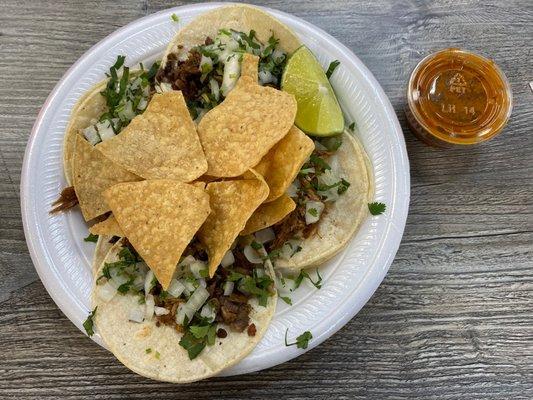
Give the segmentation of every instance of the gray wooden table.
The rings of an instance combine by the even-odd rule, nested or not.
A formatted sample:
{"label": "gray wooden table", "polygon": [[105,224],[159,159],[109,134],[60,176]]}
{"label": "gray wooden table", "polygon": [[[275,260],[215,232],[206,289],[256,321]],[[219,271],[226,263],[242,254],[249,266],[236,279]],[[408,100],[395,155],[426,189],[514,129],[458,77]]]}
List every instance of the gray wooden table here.
{"label": "gray wooden table", "polygon": [[[24,240],[19,205],[19,183],[24,148],[37,112],[57,81],[82,53],[114,30],[142,16],[184,2],[168,1],[67,1],[0,0],[0,398],[261,398],[328,399],[345,398],[520,399],[533,398],[533,218],[532,214],[533,170],[533,94],[527,83],[533,80],[533,4],[531,0],[479,2],[475,1],[322,1],[286,0],[258,2],[297,15],[323,28],[351,48],[375,75],[390,98],[404,129],[411,164],[412,201],[404,239],[388,275],[369,303],[349,324],[321,346],[290,362],[258,373],[230,378],[216,378],[196,384],[180,386],[159,383],[136,376],[73,327],[52,301],[36,275]],[[466,149],[438,151],[419,143],[407,129],[403,112],[403,95],[408,74],[417,61],[429,52],[451,46],[466,48],[493,58],[507,74],[512,86],[515,104],[511,120],[503,134],[486,144]]]}

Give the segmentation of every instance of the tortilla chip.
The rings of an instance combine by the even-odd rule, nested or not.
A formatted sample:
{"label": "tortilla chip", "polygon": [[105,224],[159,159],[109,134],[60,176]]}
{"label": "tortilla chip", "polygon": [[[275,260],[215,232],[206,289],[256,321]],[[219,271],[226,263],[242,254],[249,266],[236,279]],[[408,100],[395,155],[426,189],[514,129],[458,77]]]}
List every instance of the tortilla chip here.
{"label": "tortilla chip", "polygon": [[270,192],[266,202],[270,202],[278,198],[284,194],[297,175],[302,166],[311,154],[315,147],[312,139],[295,126],[293,126],[287,135],[276,144],[262,159],[258,165],[254,167],[256,171],[262,175],[269,186]]}
{"label": "tortilla chip", "polygon": [[288,195],[284,194],[271,202],[262,204],[252,215],[249,220],[248,220],[244,229],[239,235],[248,235],[260,230],[271,226],[282,220],[287,215],[293,211],[296,207],[295,203]]}
{"label": "tortilla chip", "polygon": [[73,172],[73,183],[83,216],[86,221],[90,220],[111,210],[106,203],[102,194],[104,190],[118,183],[136,181],[142,179],[122,168],[107,158],[95,148],[80,135],[77,135],[75,139],[75,148],[72,162]]}
{"label": "tortilla chip", "polygon": [[241,64],[241,77],[246,76],[252,78],[254,82],[258,82],[258,69],[259,57],[248,53],[244,53],[243,58]]}
{"label": "tortilla chip", "polygon": [[257,165],[263,156],[282,138],[286,135],[293,124],[296,113],[296,102],[293,96],[273,88],[260,86],[251,77],[243,76],[239,80],[235,88],[231,91],[223,102],[211,110],[203,117],[198,126],[198,133],[207,158],[208,168],[207,174],[216,177],[234,177],[243,174],[247,169]]}
{"label": "tortilla chip", "polygon": [[181,92],[172,91],[159,94],[155,94],[144,113],[134,118],[128,126],[118,135],[97,145],[96,148],[109,158],[130,171],[146,179],[171,179],[183,182],[190,182],[207,172],[207,163],[197,133]]}
{"label": "tortilla chip", "polygon": [[95,235],[102,235],[123,237],[125,236],[116,219],[112,214],[106,219],[89,227],[89,232]]}
{"label": "tortilla chip", "polygon": [[125,235],[153,272],[163,288],[167,289],[183,252],[197,231],[206,219],[210,212],[208,194],[202,189],[189,184],[168,180],[152,180],[133,183],[125,183],[116,185],[105,191],[104,196]]}
{"label": "tortilla chip", "polygon": [[246,222],[268,195],[268,187],[264,181],[255,179],[239,180],[208,183],[206,190],[209,195],[212,212],[199,230],[197,235],[200,241],[205,247],[208,254],[209,264],[209,273],[212,278],[225,253],[229,250],[235,239],[245,226]]}

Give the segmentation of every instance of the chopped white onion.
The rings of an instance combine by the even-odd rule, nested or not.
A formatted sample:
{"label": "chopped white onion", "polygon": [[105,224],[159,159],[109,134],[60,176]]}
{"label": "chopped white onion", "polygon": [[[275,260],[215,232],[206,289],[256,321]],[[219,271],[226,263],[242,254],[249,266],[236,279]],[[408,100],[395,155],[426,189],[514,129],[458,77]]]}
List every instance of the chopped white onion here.
{"label": "chopped white onion", "polygon": [[228,296],[231,295],[234,289],[234,282],[232,281],[226,281],[224,284],[224,296]]}
{"label": "chopped white onion", "polygon": [[172,279],[168,288],[167,291],[170,295],[177,298],[182,294],[185,289],[185,285],[182,282],[175,279]]}
{"label": "chopped white onion", "polygon": [[[190,321],[191,318],[194,313],[191,313],[189,307],[188,307],[183,303],[178,306],[176,314],[176,323],[180,325],[184,325],[184,322],[186,315],[189,321]],[[189,315],[192,315],[190,319]]]}
{"label": "chopped white onion", "polygon": [[90,126],[82,130],[83,135],[91,145],[95,145],[100,142],[101,142],[101,139],[95,127],[96,126]]}
{"label": "chopped white onion", "polygon": [[298,193],[299,184],[297,181],[293,181],[289,187],[287,188],[286,193],[289,197],[297,197]]}
{"label": "chopped white onion", "polygon": [[154,309],[155,315],[158,316],[166,315],[170,313],[171,312],[167,309],[163,307],[161,307],[155,306]]}
{"label": "chopped white onion", "polygon": [[313,173],[315,173],[315,168],[313,167],[309,167],[311,168],[305,168],[300,170],[299,173],[299,174],[303,175],[307,175]]}
{"label": "chopped white onion", "polygon": [[145,296],[149,295],[150,291],[153,287],[154,286],[152,283],[154,276],[154,274],[152,270],[149,270],[146,275],[144,283],[144,288]]}
{"label": "chopped white onion", "polygon": [[182,326],[184,322],[184,318],[186,315],[189,321],[193,318],[195,312],[198,311],[209,297],[209,293],[206,289],[201,286],[199,286],[194,292],[186,303],[178,306],[178,310],[176,316],[176,322]]}
{"label": "chopped white onion", "polygon": [[103,285],[99,285],[98,296],[102,301],[107,302],[111,300],[115,295],[117,293],[117,289],[116,288],[110,281],[106,281]]}
{"label": "chopped white onion", "polygon": [[235,262],[235,259],[232,251],[230,250],[228,250],[222,259],[220,264],[225,268],[231,265]]}
{"label": "chopped white onion", "polygon": [[306,224],[308,225],[314,223],[318,221],[322,212],[324,208],[324,204],[322,202],[314,201],[308,201],[306,204],[306,211],[305,216]]}
{"label": "chopped white onion", "polygon": [[180,279],[179,281],[183,283],[185,287],[185,294],[188,295],[193,292],[196,288],[196,287],[193,282],[190,281],[186,279]]}
{"label": "chopped white onion", "polygon": [[256,241],[262,244],[267,243],[274,240],[276,236],[275,235],[274,230],[270,227],[258,231],[254,234]]}
{"label": "chopped white onion", "polygon": [[142,98],[139,102],[137,106],[137,109],[140,110],[145,110],[148,104],[147,100],[144,98]]}
{"label": "chopped white onion", "polygon": [[301,243],[301,241],[293,239],[290,240],[284,243],[279,254],[279,257],[286,260],[290,259],[297,251],[298,247]]}
{"label": "chopped white onion", "polygon": [[118,112],[118,117],[123,121],[129,121],[135,117],[135,113],[133,109],[133,104],[131,101],[127,101],[124,106],[122,110]]}
{"label": "chopped white onion", "polygon": [[266,70],[262,70],[258,72],[259,82],[261,85],[265,85],[269,83],[276,83],[277,80],[275,76],[269,71]]}
{"label": "chopped white onion", "polygon": [[199,285],[202,287],[206,288],[207,286],[206,280],[203,278],[199,278],[198,281]]}
{"label": "chopped white onion", "polygon": [[276,60],[282,57],[285,57],[285,55],[281,49],[277,48],[273,50],[272,57],[275,61]]}
{"label": "chopped white onion", "polygon": [[179,266],[188,266],[193,262],[197,260],[191,255],[189,255],[184,258],[183,258],[179,264]]}
{"label": "chopped white onion", "polygon": [[99,122],[98,122],[95,126],[102,141],[105,141],[110,139],[116,136],[112,126],[111,127],[111,123],[107,120]]}
{"label": "chopped white onion", "polygon": [[246,258],[250,263],[255,264],[262,264],[263,260],[256,250],[255,250],[249,245],[248,245],[244,247],[243,252]]}
{"label": "chopped white onion", "polygon": [[156,83],[155,88],[156,92],[159,93],[169,92],[173,90],[172,87],[171,83],[161,82],[157,84]]}
{"label": "chopped white onion", "polygon": [[134,281],[133,282],[133,286],[136,290],[140,290],[144,288],[145,279],[144,279],[143,275],[140,274],[136,276]]}
{"label": "chopped white onion", "polygon": [[215,321],[214,320],[216,316],[216,312],[209,302],[203,306],[201,310],[200,315],[202,318],[206,318],[209,322]]}
{"label": "chopped white onion", "polygon": [[138,323],[142,323],[144,319],[145,314],[145,310],[140,306],[138,306],[131,309],[130,308],[129,315],[129,321],[130,321]]}
{"label": "chopped white onion", "polygon": [[232,90],[236,83],[239,77],[240,73],[240,65],[237,55],[232,55],[234,56],[229,56],[225,63],[223,77],[221,88],[222,95],[226,97],[231,90]]}
{"label": "chopped white onion", "polygon": [[111,277],[110,283],[116,288],[125,283],[130,279],[123,274],[122,274],[119,268],[109,268],[109,273]]}
{"label": "chopped white onion", "polygon": [[198,279],[202,278],[202,274],[201,271],[206,269],[206,264],[203,262],[199,260],[195,260],[189,264],[189,268],[194,277]]}
{"label": "chopped white onion", "polygon": [[[340,180],[338,176],[331,171],[333,170],[327,170],[318,177],[318,181],[320,185],[330,186],[336,184]],[[336,201],[339,197],[338,191],[338,187],[336,186],[325,191],[320,191],[320,195],[325,195],[327,201]]]}
{"label": "chopped white onion", "polygon": [[145,318],[146,320],[150,320],[154,314],[155,304],[154,296],[150,294],[149,294],[145,296]]}
{"label": "chopped white onion", "polygon": [[220,97],[220,87],[218,81],[213,78],[211,78],[209,82],[211,92],[216,100],[218,101]]}

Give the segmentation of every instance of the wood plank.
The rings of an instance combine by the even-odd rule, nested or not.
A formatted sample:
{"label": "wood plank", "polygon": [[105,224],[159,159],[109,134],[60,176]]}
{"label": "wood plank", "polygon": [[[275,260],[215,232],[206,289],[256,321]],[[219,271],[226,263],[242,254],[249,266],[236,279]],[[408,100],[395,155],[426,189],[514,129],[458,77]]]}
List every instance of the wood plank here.
{"label": "wood plank", "polygon": [[[82,335],[59,311],[40,283],[31,262],[22,231],[19,200],[20,173],[25,145],[39,108],[60,77],[85,51],[116,29],[144,15],[186,2],[180,1],[71,1],[37,2],[26,0],[3,0],[0,18],[0,209],[0,310],[0,398],[143,398],[156,394],[158,398],[235,398],[350,399],[417,398],[440,399],[475,398],[486,399],[533,398],[533,259],[532,255],[533,231],[533,142],[531,138],[533,107],[531,88],[531,31],[533,11],[530,0],[494,1],[347,1],[311,2],[303,0],[251,1],[295,14],[319,26],[351,48],[375,75],[390,99],[403,127],[411,164],[412,202],[404,239],[389,274],[369,303],[350,323],[321,346],[288,363],[258,373],[181,386],[157,383],[132,374],[109,354]],[[415,139],[407,128],[403,112],[405,87],[410,71],[427,53],[450,46],[466,48],[493,58],[506,73],[514,92],[514,112],[504,133],[488,143],[471,148],[448,150],[430,149]]]}

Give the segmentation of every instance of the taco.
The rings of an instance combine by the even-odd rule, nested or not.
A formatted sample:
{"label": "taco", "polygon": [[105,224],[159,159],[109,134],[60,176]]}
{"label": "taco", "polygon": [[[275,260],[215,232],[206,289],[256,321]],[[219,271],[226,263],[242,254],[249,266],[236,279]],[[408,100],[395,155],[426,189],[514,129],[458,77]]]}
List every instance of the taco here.
{"label": "taco", "polygon": [[206,255],[190,249],[190,253],[180,261],[178,272],[167,290],[163,291],[161,285],[131,247],[121,240],[110,250],[96,275],[92,298],[94,309],[92,319],[98,332],[109,349],[123,364],[138,374],[157,380],[179,383],[192,382],[212,376],[235,364],[251,352],[266,332],[276,307],[276,297],[273,293],[273,269],[256,266],[252,269],[243,261],[245,257],[237,256],[233,266],[219,269],[213,278],[207,279],[203,278],[207,273],[206,263],[200,260]]}
{"label": "taco", "polygon": [[276,254],[275,267],[294,271],[320,265],[342,250],[355,233],[368,214],[368,204],[373,197],[373,179],[370,163],[362,147],[352,133],[346,132],[341,136],[328,139],[329,149],[317,141],[317,147],[299,173],[296,179],[289,188],[288,193],[296,203],[296,208],[281,221],[273,225],[273,240],[267,244],[268,250]]}
{"label": "taco", "polygon": [[[125,237],[119,240],[109,251],[96,273],[92,297],[94,309],[91,320],[107,346],[122,363],[139,374],[159,380],[184,383],[208,377],[237,362],[252,350],[264,334],[274,313],[277,296],[274,286],[274,275],[271,262],[260,256],[266,254],[263,247],[248,237],[234,241],[249,216],[268,194],[266,184],[259,179],[213,182],[206,187],[167,180],[152,180],[117,184],[106,191],[105,196],[116,220]],[[215,269],[210,267],[213,252],[220,255]]]}

